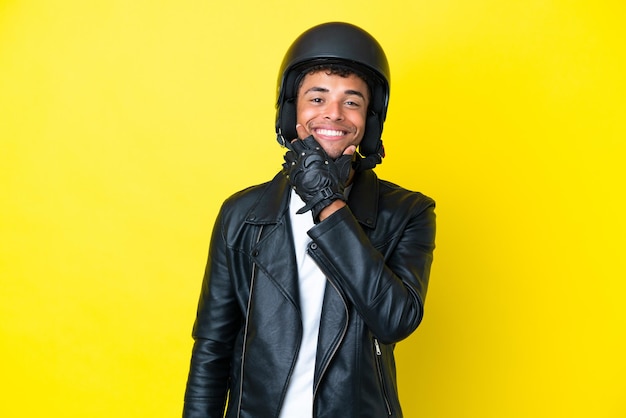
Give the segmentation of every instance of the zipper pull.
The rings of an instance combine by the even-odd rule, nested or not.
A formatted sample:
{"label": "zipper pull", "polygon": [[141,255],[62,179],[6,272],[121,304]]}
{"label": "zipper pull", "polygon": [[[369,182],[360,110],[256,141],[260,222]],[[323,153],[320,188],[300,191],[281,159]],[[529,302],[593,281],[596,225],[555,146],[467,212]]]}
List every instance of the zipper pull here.
{"label": "zipper pull", "polygon": [[376,353],[376,355],[381,356],[382,354],[378,340],[375,338],[374,337],[374,342]]}

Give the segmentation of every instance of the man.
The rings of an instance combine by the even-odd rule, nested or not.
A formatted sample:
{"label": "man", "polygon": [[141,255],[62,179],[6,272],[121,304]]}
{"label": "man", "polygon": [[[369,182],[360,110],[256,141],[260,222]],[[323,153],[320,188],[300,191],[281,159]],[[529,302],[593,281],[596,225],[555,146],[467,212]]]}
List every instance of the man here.
{"label": "man", "polygon": [[215,223],[193,334],[195,340],[185,398],[184,417],[278,417],[282,418],[317,417],[401,417],[393,352],[395,343],[409,336],[421,322],[434,245],[435,226],[434,203],[430,198],[378,179],[372,169],[384,156],[381,136],[389,95],[389,68],[382,48],[370,35],[358,27],[343,23],[328,23],[309,29],[292,44],[284,59],[279,77],[276,128],[279,142],[288,148],[282,170],[272,181],[243,190],[226,200]]}

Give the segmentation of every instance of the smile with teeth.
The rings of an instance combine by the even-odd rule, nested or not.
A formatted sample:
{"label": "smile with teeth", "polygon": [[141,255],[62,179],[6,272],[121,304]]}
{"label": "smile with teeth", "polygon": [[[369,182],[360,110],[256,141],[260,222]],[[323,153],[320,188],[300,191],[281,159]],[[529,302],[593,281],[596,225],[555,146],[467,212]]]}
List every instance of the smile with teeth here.
{"label": "smile with teeth", "polygon": [[319,135],[334,137],[344,136],[346,133],[345,131],[328,129],[324,129],[318,128],[320,129],[315,129],[315,132]]}

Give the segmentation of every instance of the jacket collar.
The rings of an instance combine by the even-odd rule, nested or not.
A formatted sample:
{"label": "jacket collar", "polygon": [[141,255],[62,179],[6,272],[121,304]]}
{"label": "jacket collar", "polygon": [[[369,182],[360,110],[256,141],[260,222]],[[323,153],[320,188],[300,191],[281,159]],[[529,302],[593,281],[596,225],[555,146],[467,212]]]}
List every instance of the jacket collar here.
{"label": "jacket collar", "polygon": [[283,174],[279,172],[271,181],[267,183],[263,191],[259,196],[256,202],[252,205],[245,218],[247,223],[256,224],[276,224],[283,216],[288,207],[290,192],[290,188],[286,179]]}
{"label": "jacket collar", "polygon": [[[276,224],[284,215],[288,209],[290,193],[291,188],[283,174],[279,172],[266,186],[263,192],[252,206],[246,217],[246,222],[254,224]],[[379,185],[378,178],[372,169],[356,173],[348,201],[348,205],[358,222],[369,228],[375,228],[377,222]]]}

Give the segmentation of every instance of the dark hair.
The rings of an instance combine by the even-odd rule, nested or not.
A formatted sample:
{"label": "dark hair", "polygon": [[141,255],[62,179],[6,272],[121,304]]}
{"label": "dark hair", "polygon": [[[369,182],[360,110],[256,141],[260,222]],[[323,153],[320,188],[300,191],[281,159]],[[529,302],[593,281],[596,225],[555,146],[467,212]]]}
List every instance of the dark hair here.
{"label": "dark hair", "polygon": [[371,97],[371,87],[367,76],[362,72],[348,66],[332,63],[334,64],[318,64],[308,68],[302,72],[297,83],[296,93],[296,97],[303,83],[305,76],[322,71],[323,71],[328,75],[337,75],[344,78],[354,75],[360,78],[366,83],[368,90],[368,96]]}

